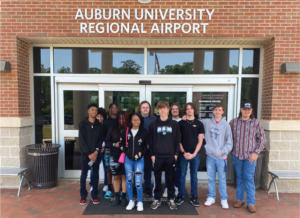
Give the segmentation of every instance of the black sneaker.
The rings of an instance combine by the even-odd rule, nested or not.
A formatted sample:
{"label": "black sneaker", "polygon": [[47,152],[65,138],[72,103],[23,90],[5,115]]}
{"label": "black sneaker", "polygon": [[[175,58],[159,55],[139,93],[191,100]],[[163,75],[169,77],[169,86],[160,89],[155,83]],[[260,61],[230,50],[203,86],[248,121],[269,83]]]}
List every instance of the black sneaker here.
{"label": "black sneaker", "polygon": [[176,205],[174,200],[169,200],[168,202],[168,206],[169,206],[171,210],[176,210],[177,209],[177,205]]}
{"label": "black sneaker", "polygon": [[150,205],[150,209],[154,209],[152,210],[159,208],[157,207],[161,206],[161,201],[158,200],[154,200],[152,204]]}
{"label": "black sneaker", "polygon": [[121,205],[123,206],[127,206],[128,205],[127,194],[126,193],[122,193],[121,201]]}
{"label": "black sneaker", "polygon": [[120,203],[121,205],[120,194],[121,193],[115,193],[115,198],[112,203],[112,206],[118,206]]}
{"label": "black sneaker", "polygon": [[81,199],[79,204],[82,205],[86,205],[86,199]]}
{"label": "black sneaker", "polygon": [[181,205],[184,201],[184,199],[182,195],[180,194],[178,194],[175,200],[176,205]]}
{"label": "black sneaker", "polygon": [[197,198],[197,195],[193,195],[195,196],[191,196],[190,201],[193,206],[198,207],[200,206]]}

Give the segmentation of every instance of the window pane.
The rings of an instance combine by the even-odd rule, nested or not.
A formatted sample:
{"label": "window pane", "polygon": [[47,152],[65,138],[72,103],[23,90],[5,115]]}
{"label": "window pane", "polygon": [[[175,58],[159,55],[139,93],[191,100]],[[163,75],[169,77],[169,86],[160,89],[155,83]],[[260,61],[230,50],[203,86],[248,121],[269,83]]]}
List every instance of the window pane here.
{"label": "window pane", "polygon": [[224,112],[223,117],[227,117],[228,97],[228,92],[193,92],[193,103],[195,104],[199,114],[199,119],[210,118],[213,116],[212,112],[212,108],[217,105],[222,105]]}
{"label": "window pane", "polygon": [[81,152],[79,142],[79,137],[65,137],[65,170],[81,170]]}
{"label": "window pane", "polygon": [[258,95],[259,79],[257,78],[242,78],[242,86],[241,99],[241,103],[245,102],[249,102],[252,103],[253,108],[255,117],[257,117],[257,109],[258,99]]}
{"label": "window pane", "polygon": [[105,91],[105,108],[107,111],[108,113],[109,109],[109,105],[112,103],[118,103],[121,111],[126,111],[126,112],[129,118],[131,117],[131,114],[135,112],[139,104],[140,100],[139,96],[139,92],[132,92],[112,91]]}
{"label": "window pane", "polygon": [[158,112],[156,106],[159,101],[165,101],[169,102],[170,107],[173,103],[178,103],[182,110],[186,102],[186,98],[187,94],[186,92],[152,92],[151,105],[154,109],[154,113],[157,114],[158,114]]}
{"label": "window pane", "polygon": [[50,77],[41,77],[37,76],[39,77],[34,77],[34,94],[35,126],[35,143],[42,143],[47,140],[51,140],[52,138],[52,133],[51,112],[51,98]]}
{"label": "window pane", "polygon": [[260,53],[260,49],[243,49],[242,72],[244,74],[259,74],[259,67]]}
{"label": "window pane", "polygon": [[33,63],[34,73],[50,73],[50,50],[51,49],[47,48],[34,47],[33,50]]}
{"label": "window pane", "polygon": [[238,74],[239,54],[239,49],[148,49],[148,67],[147,65],[148,74]]}
{"label": "window pane", "polygon": [[81,120],[88,116],[87,109],[88,104],[92,103],[96,103],[98,106],[98,91],[64,91],[64,129],[67,130],[78,130],[78,126]]}
{"label": "window pane", "polygon": [[144,74],[144,58],[143,49],[113,49],[109,48],[105,49],[99,48],[54,48],[54,72],[58,73],[91,74]]}

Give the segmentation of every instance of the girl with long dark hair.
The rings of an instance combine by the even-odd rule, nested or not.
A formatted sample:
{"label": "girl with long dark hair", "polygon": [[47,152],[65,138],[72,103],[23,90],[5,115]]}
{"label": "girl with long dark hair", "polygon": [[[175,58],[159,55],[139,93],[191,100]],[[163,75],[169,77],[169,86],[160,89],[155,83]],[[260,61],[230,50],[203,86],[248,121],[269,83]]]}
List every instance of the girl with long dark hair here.
{"label": "girl with long dark hair", "polygon": [[144,156],[147,152],[148,148],[149,140],[148,130],[143,127],[144,118],[138,113],[132,114],[131,125],[123,130],[120,143],[122,149],[126,155],[125,160],[126,181],[129,198],[129,203],[125,210],[132,210],[135,206],[133,195],[133,188],[132,181],[135,180],[135,186],[137,190],[138,200],[137,207],[137,211],[143,211],[143,205],[142,201],[143,195],[142,176],[144,171]]}
{"label": "girl with long dark hair", "polygon": [[[118,162],[120,156],[122,152],[119,144],[122,132],[124,128],[128,127],[129,124],[128,117],[124,111],[120,111],[117,113],[116,120],[117,122],[110,128],[109,129],[107,134],[105,143],[107,148],[111,149],[110,150],[109,164],[113,177],[114,175],[113,184],[115,194],[115,198],[113,202],[112,203],[113,206],[118,206],[120,203],[125,206],[127,205],[127,199],[126,197],[127,193],[126,184],[126,180],[124,164]],[[120,186],[122,183],[122,200],[120,200]]]}

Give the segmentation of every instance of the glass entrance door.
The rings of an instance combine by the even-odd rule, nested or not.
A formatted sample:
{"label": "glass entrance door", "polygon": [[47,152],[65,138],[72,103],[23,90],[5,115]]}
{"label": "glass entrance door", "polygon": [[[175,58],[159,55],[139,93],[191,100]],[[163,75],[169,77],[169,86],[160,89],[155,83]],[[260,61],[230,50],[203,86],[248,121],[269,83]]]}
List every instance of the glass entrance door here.
{"label": "glass entrance door", "polygon": [[57,133],[58,137],[58,142],[61,146],[59,154],[59,176],[67,178],[79,178],[80,174],[81,164],[81,153],[79,143],[79,122],[89,115],[87,113],[87,108],[88,104],[93,103],[99,104],[99,93],[97,85],[60,85],[59,83],[57,96],[58,100],[58,108],[57,119],[58,129]]}
{"label": "glass entrance door", "polygon": [[[95,103],[101,107],[105,108],[108,113],[108,107],[110,103],[115,102],[119,104],[121,110],[126,111],[129,117],[135,111],[141,101],[145,99],[145,86],[123,86],[113,85],[115,86],[107,85],[86,85],[84,84],[68,85],[59,84],[57,96],[58,100],[58,113],[57,117],[58,129],[57,133],[58,137],[58,143],[62,145],[59,154],[59,176],[67,178],[79,178],[81,171],[81,153],[79,143],[79,132],[78,128],[79,122],[88,116],[87,111],[87,105],[91,103]],[[103,170],[100,170],[100,178],[104,178]],[[104,169],[101,165],[99,169]]]}
{"label": "glass entrance door", "polygon": [[[211,86],[201,85],[203,86],[194,86],[192,96],[193,94],[193,103],[195,104],[198,111],[198,115],[199,119],[212,119],[212,108],[217,105],[221,105],[224,110],[223,116],[225,116],[228,123],[234,116],[234,108],[237,108],[234,104],[234,87],[232,84],[231,86],[227,85]],[[198,179],[203,180],[208,179],[206,171],[207,171],[206,166],[206,153],[203,145],[200,150],[200,165],[198,175]],[[232,170],[231,172],[232,166],[231,159],[229,156],[227,164],[228,166],[227,174],[227,178],[231,178]]]}
{"label": "glass entrance door", "polygon": [[[197,106],[199,118],[207,118],[211,117],[211,110],[215,103],[221,104],[224,108],[227,121],[231,120],[235,114],[234,109],[237,105],[234,105],[234,86],[202,86],[197,86],[187,85],[183,86],[177,85],[162,86],[158,85],[130,85],[76,84],[72,85],[68,84],[58,84],[57,93],[57,110],[56,123],[58,124],[57,133],[58,143],[62,145],[59,155],[59,176],[67,178],[79,178],[81,166],[80,159],[81,154],[78,140],[79,134],[78,127],[79,123],[84,117],[88,116],[87,111],[87,105],[90,103],[95,103],[109,111],[109,105],[114,102],[119,104],[121,110],[126,111],[130,117],[132,113],[136,111],[139,103],[145,100],[149,101],[157,114],[156,105],[160,100],[168,101],[170,105],[177,102],[183,108],[184,104],[188,102],[194,102]],[[205,159],[202,158],[200,168],[198,174],[198,179],[207,179]],[[204,146],[201,150],[202,156],[205,156]],[[103,178],[103,170],[100,170],[100,178]],[[99,169],[103,169],[101,165]]]}

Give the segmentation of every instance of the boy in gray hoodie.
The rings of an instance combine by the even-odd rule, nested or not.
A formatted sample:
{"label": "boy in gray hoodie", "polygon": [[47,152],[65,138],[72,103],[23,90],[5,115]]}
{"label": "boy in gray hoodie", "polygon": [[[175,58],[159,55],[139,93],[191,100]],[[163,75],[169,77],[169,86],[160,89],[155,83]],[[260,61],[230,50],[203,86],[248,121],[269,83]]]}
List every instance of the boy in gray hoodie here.
{"label": "boy in gray hoodie", "polygon": [[210,119],[205,119],[201,120],[205,128],[205,137],[206,143],[205,147],[207,156],[206,164],[207,168],[207,172],[209,180],[208,185],[209,192],[208,197],[204,205],[206,206],[210,206],[215,203],[216,191],[216,169],[218,173],[219,183],[219,190],[221,198],[221,204],[223,209],[227,209],[229,208],[227,200],[226,181],[226,174],[227,156],[231,151],[233,146],[231,129],[229,125],[226,121],[225,117],[222,117],[224,110],[221,105],[217,105],[213,108],[212,112],[214,116]]}

